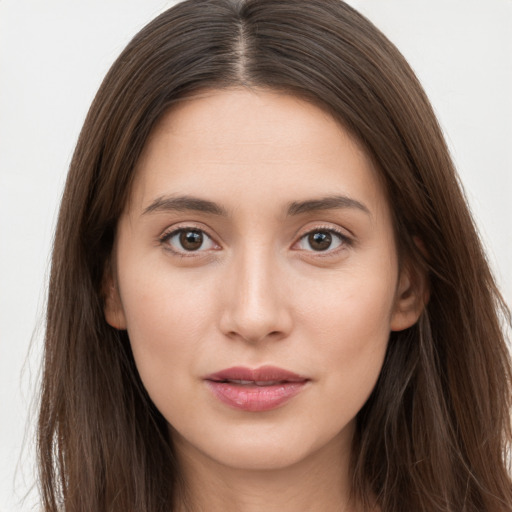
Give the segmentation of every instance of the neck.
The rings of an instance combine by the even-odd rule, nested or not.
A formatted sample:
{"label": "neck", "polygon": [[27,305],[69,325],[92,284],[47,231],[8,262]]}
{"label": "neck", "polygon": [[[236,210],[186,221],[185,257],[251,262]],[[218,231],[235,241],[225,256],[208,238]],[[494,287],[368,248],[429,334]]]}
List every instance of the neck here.
{"label": "neck", "polygon": [[181,497],[175,507],[176,512],[262,512],[338,512],[359,512],[360,508],[350,500],[349,451],[340,446],[329,445],[312,454],[308,458],[287,467],[261,470],[228,467],[215,461],[199,451],[186,450],[186,454],[180,450],[179,440],[176,447],[184,481]]}

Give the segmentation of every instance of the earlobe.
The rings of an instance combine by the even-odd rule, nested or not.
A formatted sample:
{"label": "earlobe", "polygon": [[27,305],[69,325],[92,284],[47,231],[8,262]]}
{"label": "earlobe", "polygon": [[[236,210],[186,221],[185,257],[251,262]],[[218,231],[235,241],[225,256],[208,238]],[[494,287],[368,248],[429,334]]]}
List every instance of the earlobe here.
{"label": "earlobe", "polygon": [[108,278],[104,280],[104,312],[105,318],[108,324],[118,330],[126,330],[126,319],[117,284],[110,275]]}
{"label": "earlobe", "polygon": [[429,296],[429,292],[426,274],[416,269],[414,270],[408,267],[404,267],[401,272],[399,280],[391,322],[391,331],[400,331],[410,327],[416,323],[428,302]]}

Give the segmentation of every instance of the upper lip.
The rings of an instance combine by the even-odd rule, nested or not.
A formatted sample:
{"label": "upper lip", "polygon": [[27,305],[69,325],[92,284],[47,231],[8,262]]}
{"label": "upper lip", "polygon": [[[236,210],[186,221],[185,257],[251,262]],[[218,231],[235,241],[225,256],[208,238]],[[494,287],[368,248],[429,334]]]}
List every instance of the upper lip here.
{"label": "upper lip", "polygon": [[304,382],[310,379],[305,377],[281,368],[273,366],[263,366],[255,369],[251,369],[246,367],[231,367],[209,375],[205,377],[205,380],[220,382],[227,381],[242,381],[265,382]]}

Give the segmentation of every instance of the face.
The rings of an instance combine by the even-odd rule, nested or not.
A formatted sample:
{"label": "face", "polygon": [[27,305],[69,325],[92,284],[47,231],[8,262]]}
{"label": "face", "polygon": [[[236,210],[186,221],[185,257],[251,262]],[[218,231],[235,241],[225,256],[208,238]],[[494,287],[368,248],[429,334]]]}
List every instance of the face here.
{"label": "face", "polygon": [[232,89],[211,91],[181,102],[165,115],[152,134],[139,161],[129,203],[119,221],[114,253],[115,271],[107,285],[109,290],[105,308],[106,320],[116,328],[127,329],[138,370],[151,399],[168,422],[173,439],[183,456],[194,453],[224,466],[261,469],[282,468],[301,461],[316,453],[350,449],[355,417],[373,390],[382,365],[390,331],[404,329],[416,321],[418,314],[408,273],[399,271],[389,206],[376,170],[360,145],[324,111],[295,97],[261,90]]}

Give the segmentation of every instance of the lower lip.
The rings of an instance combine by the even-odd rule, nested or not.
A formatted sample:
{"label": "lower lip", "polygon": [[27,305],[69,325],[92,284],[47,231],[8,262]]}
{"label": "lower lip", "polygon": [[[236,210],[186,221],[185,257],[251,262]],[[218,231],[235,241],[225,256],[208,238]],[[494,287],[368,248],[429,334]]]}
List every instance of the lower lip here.
{"label": "lower lip", "polygon": [[306,386],[307,381],[295,382],[290,382],[267,386],[253,386],[239,385],[231,383],[211,381],[207,380],[206,383],[216,398],[222,402],[230,406],[241,410],[253,412],[258,412],[271,410],[283,405],[299,393]]}

